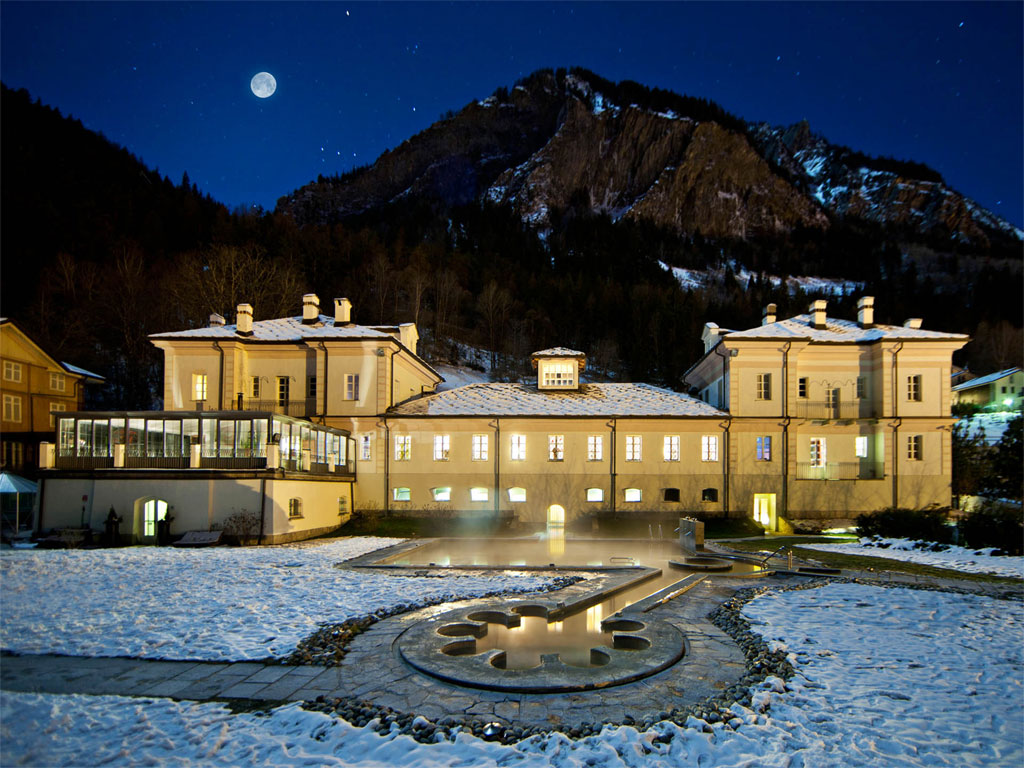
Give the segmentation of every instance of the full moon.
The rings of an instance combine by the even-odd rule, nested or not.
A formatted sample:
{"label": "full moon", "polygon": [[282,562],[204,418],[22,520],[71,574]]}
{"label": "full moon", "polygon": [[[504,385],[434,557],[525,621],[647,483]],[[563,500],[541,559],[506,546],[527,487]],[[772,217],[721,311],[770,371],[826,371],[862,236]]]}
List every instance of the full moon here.
{"label": "full moon", "polygon": [[269,97],[275,93],[277,85],[275,78],[269,72],[261,72],[253,76],[250,85],[252,92],[259,98],[264,99]]}

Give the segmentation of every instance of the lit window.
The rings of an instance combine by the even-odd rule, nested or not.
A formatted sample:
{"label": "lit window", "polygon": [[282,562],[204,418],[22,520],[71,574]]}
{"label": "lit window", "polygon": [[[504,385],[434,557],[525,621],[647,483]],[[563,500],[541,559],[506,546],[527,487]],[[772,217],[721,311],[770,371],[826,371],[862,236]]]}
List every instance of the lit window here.
{"label": "lit window", "polygon": [[510,461],[523,461],[526,457],[526,435],[512,435],[510,439]]}
{"label": "lit window", "polygon": [[289,501],[289,512],[288,514],[289,518],[302,518],[302,500],[299,498],[291,498]]}
{"label": "lit window", "polygon": [[526,501],[526,492],[525,488],[519,487],[513,487],[508,489],[509,501],[515,503],[521,503]]}
{"label": "lit window", "polygon": [[3,420],[5,421],[21,423],[22,419],[22,401],[20,396],[3,394]]}
{"label": "lit window", "polygon": [[55,426],[55,417],[52,412],[66,412],[66,403],[50,402],[50,408],[51,414],[49,420],[51,428]]}
{"label": "lit window", "polygon": [[446,461],[449,459],[450,439],[450,435],[435,435],[433,439],[433,457],[434,461]]}
{"label": "lit window", "polygon": [[50,389],[57,391],[64,392],[66,388],[66,376],[62,373],[54,372],[50,372],[49,377]]}
{"label": "lit window", "polygon": [[543,371],[542,384],[543,387],[551,387],[566,388],[575,386],[575,373],[578,366],[574,361],[549,361],[542,364]]}
{"label": "lit window", "polygon": [[488,458],[488,452],[489,444],[488,435],[484,434],[474,434],[472,437],[472,461],[486,461]]}
{"label": "lit window", "polygon": [[757,376],[757,390],[756,399],[761,400],[771,400],[771,373],[759,373]]}
{"label": "lit window", "polygon": [[816,468],[822,468],[826,466],[827,457],[826,444],[825,438],[810,438],[810,466]]}
{"label": "lit window", "polygon": [[451,500],[451,487],[440,487],[432,489],[434,501],[444,501],[446,502]]}
{"label": "lit window", "polygon": [[634,435],[627,435],[626,440],[626,461],[642,461],[642,436]]}
{"label": "lit window", "polygon": [[624,502],[631,503],[640,502],[642,499],[642,491],[638,488],[626,488],[624,491]]}
{"label": "lit window", "polygon": [[410,488],[406,487],[395,487],[393,490],[393,501],[411,501],[411,495]]}
{"label": "lit window", "polygon": [[588,438],[588,450],[587,461],[603,461],[603,436],[599,435],[590,435]]}
{"label": "lit window", "polygon": [[9,361],[4,361],[4,379],[13,382],[22,382],[22,363],[7,360]]}
{"label": "lit window", "polygon": [[203,373],[192,373],[192,386],[193,400],[199,402],[207,401],[207,374]]}
{"label": "lit window", "polygon": [[718,488],[706,488],[702,490],[702,494],[701,498],[702,502],[718,502]]}
{"label": "lit window", "polygon": [[701,445],[701,453],[702,461],[709,462],[718,461],[718,437],[713,435],[703,435]]}
{"label": "lit window", "polygon": [[856,399],[865,399],[867,396],[867,378],[864,376],[858,376],[856,380]]}
{"label": "lit window", "polygon": [[365,461],[371,460],[371,434],[360,435],[360,460]]}
{"label": "lit window", "polygon": [[912,375],[907,377],[907,397],[908,401],[913,401],[920,402],[922,398],[921,395],[921,375]]}
{"label": "lit window", "polygon": [[799,377],[798,380],[798,397],[803,398],[808,397],[808,381],[806,377]]}
{"label": "lit window", "polygon": [[307,397],[311,399],[316,398],[317,394],[317,381],[315,376],[309,376],[307,379]]}
{"label": "lit window", "polygon": [[278,405],[282,406],[288,404],[290,397],[290,383],[288,377],[277,377],[278,391]]}
{"label": "lit window", "polygon": [[251,382],[250,395],[252,399],[259,399],[261,390],[260,385],[260,377],[256,376],[251,377]]}
{"label": "lit window", "polygon": [[920,461],[922,458],[922,453],[923,435],[909,435],[907,438],[907,459],[911,461]]}
{"label": "lit window", "polygon": [[345,374],[345,392],[344,399],[352,401],[359,399],[359,374]]}
{"label": "lit window", "polygon": [[855,436],[855,456],[859,458],[866,458],[868,455],[868,440],[867,436]]}
{"label": "lit window", "polygon": [[667,435],[664,437],[663,456],[665,461],[678,462],[680,458],[679,454],[680,440],[679,436],[675,435]]}
{"label": "lit window", "polygon": [[562,461],[564,458],[564,435],[549,435],[549,461]]}
{"label": "lit window", "polygon": [[485,487],[474,487],[470,489],[470,500],[476,502],[485,502],[489,500],[489,489]]}
{"label": "lit window", "polygon": [[771,436],[756,436],[756,460],[761,461],[771,461]]}
{"label": "lit window", "polygon": [[680,502],[680,489],[676,488],[665,488],[663,492],[663,500],[666,502]]}
{"label": "lit window", "polygon": [[588,488],[586,491],[586,502],[604,502],[604,490],[601,488]]}
{"label": "lit window", "polygon": [[395,453],[394,455],[395,461],[409,461],[411,456],[411,436],[407,435],[395,435]]}

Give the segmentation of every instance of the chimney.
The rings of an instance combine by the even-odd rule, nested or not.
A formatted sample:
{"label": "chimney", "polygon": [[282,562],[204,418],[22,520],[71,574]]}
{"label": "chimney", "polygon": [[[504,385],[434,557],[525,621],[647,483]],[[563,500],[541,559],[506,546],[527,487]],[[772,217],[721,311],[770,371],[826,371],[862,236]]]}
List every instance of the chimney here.
{"label": "chimney", "polygon": [[404,323],[399,326],[399,341],[415,355],[417,351],[418,333],[417,328],[415,323]]}
{"label": "chimney", "polygon": [[253,333],[253,309],[251,305],[247,303],[237,304],[236,311],[236,331],[238,335],[245,336],[251,336]]}
{"label": "chimney", "polygon": [[303,295],[302,299],[303,305],[303,310],[302,324],[314,324],[318,322],[319,318],[319,300],[317,295],[311,293]]}
{"label": "chimney", "polygon": [[922,318],[908,318],[904,323],[904,327],[912,329],[920,329],[922,326]]}
{"label": "chimney", "polygon": [[351,313],[352,305],[348,298],[334,298],[334,321],[335,325],[342,325],[351,324]]}
{"label": "chimney", "polygon": [[859,299],[857,303],[857,312],[858,325],[864,329],[872,328],[874,324],[873,317],[873,309],[874,297],[870,296],[864,296]]}
{"label": "chimney", "polygon": [[702,334],[702,340],[704,343],[705,353],[709,352],[712,348],[716,346],[720,337],[720,327],[715,322],[706,322]]}
{"label": "chimney", "polygon": [[819,330],[826,329],[826,313],[827,301],[818,299],[814,301],[809,308],[809,312],[812,313],[812,327]]}
{"label": "chimney", "polygon": [[221,315],[217,313],[212,313],[209,318],[209,327],[221,327],[225,325],[225,318]]}
{"label": "chimney", "polygon": [[762,320],[762,326],[771,324],[776,322],[777,314],[776,316],[777,308],[776,303],[770,303],[764,308]]}

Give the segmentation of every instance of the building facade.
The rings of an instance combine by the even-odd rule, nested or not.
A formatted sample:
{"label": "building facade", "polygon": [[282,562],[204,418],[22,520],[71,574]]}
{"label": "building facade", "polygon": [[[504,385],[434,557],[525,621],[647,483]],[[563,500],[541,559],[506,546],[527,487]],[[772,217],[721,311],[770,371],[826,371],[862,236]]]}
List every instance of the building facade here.
{"label": "building facade", "polygon": [[996,410],[1020,411],[1024,405],[1024,373],[1019,367],[1003,370],[956,384],[952,388],[952,403],[966,403]]}
{"label": "building facade", "polygon": [[[159,416],[126,415],[145,431],[115,438],[110,417],[97,450],[104,467],[70,466],[88,442],[79,432],[89,416],[78,413],[63,423],[47,488],[64,482],[60,504],[69,520],[82,483],[123,484],[131,470],[144,471],[118,492],[143,531],[160,461],[175,461],[176,482],[200,480],[208,485],[206,503],[178,494],[193,512],[188,524],[205,529],[223,519],[226,501],[214,498],[231,481],[295,482],[257,507],[274,528],[265,540],[279,541],[321,531],[339,522],[339,508],[392,514],[506,518],[531,523],[567,523],[582,517],[751,516],[769,530],[781,530],[786,519],[824,523],[889,506],[949,505],[951,455],[950,356],[968,340],[962,335],[925,331],[915,319],[900,327],[875,325],[871,297],[860,300],[858,322],[826,318],[825,302],[815,302],[808,314],[778,321],[770,305],[760,328],[732,332],[709,322],[704,331],[705,354],[685,375],[693,396],[646,384],[586,382],[584,353],[561,347],[533,354],[536,377],[524,382],[475,384],[438,392],[442,378],[418,355],[416,326],[361,326],[352,322],[349,301],[336,298],[333,315],[320,315],[317,296],[306,295],[302,317],[253,322],[251,306],[239,305],[234,326],[213,315],[209,327],[151,337],[165,355],[164,397],[169,410]],[[328,509],[333,516],[287,526],[295,498],[304,509]],[[315,482],[345,485],[345,492],[304,492]],[[53,526],[56,513],[47,501],[42,524]],[[160,500],[170,504],[171,490],[161,490]],[[256,486],[240,484],[243,497]]]}
{"label": "building facade", "polygon": [[3,403],[0,424],[0,468],[31,477],[35,476],[38,463],[37,450],[40,442],[54,440],[56,425],[54,413],[79,410],[84,406],[85,386],[103,384],[104,378],[73,365],[55,360],[8,318],[0,318],[0,394]]}

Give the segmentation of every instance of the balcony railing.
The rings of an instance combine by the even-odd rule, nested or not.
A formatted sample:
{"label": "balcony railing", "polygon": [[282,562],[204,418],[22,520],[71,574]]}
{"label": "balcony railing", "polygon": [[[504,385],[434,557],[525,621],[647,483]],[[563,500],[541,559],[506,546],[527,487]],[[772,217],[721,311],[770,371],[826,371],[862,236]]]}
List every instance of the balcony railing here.
{"label": "balcony railing", "polygon": [[79,456],[73,455],[65,451],[59,451],[55,457],[55,467],[59,469],[72,470],[87,470],[105,468],[112,468],[115,460],[111,457]]}
{"label": "balcony railing", "polygon": [[294,417],[307,418],[316,415],[317,397],[296,400],[282,401],[275,399],[249,399],[243,398],[234,400],[232,404],[234,410],[263,411]]}
{"label": "balcony railing", "polygon": [[826,420],[872,418],[877,418],[877,410],[874,403],[870,400],[852,400],[835,402],[823,401],[811,401],[798,398],[793,404],[796,417],[800,418]]}
{"label": "balcony railing", "polygon": [[829,462],[823,465],[816,465],[809,462],[797,462],[797,479],[818,480],[846,480],[869,479],[880,479],[884,477],[884,466],[881,462],[856,461],[852,462]]}

